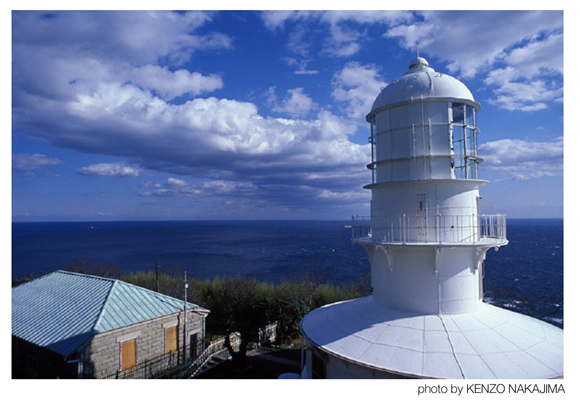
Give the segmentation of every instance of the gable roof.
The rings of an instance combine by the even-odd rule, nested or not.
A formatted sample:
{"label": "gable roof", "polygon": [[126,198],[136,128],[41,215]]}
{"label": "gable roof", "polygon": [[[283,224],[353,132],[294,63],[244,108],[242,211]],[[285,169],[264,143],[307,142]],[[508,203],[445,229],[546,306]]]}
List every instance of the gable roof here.
{"label": "gable roof", "polygon": [[[12,335],[65,356],[70,355],[85,341],[96,334],[181,311],[184,306],[184,301],[118,280],[64,271],[57,271],[18,286],[12,289]],[[186,308],[198,310],[204,314],[210,311],[188,302]]]}

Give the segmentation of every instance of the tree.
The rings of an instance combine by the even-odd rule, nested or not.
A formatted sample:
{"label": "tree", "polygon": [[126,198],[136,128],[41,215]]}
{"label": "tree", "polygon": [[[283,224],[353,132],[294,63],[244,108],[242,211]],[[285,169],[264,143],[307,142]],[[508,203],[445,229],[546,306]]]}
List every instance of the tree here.
{"label": "tree", "polygon": [[[226,333],[226,346],[231,354],[234,365],[238,367],[244,367],[248,364],[246,355],[248,343],[258,341],[258,329],[268,323],[269,296],[261,287],[269,285],[258,284],[255,280],[243,278],[226,278],[222,280],[214,280],[211,287],[206,288],[207,294],[203,296],[206,306],[212,311],[207,320],[208,330],[214,333]],[[230,335],[239,331],[241,339],[239,350],[235,351],[229,341]]]}

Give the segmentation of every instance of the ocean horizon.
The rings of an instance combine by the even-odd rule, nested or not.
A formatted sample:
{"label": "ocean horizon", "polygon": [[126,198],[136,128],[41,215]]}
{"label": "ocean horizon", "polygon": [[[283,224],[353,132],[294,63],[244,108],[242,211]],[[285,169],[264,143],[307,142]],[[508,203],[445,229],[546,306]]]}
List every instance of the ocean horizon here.
{"label": "ocean horizon", "polygon": [[[179,272],[187,271],[188,277],[207,279],[229,276],[250,278],[274,284],[310,276],[330,284],[340,285],[360,282],[370,275],[370,265],[363,247],[351,243],[351,220],[197,220],[193,221],[116,221],[12,222],[12,279],[33,275],[40,275],[60,269],[65,270],[76,262],[83,261],[90,265],[100,264],[117,266],[125,272],[140,271],[154,271],[157,263],[162,271]],[[512,309],[546,315],[545,319],[563,327],[563,219],[507,219],[508,246],[488,250],[485,265],[485,287],[487,300]]]}

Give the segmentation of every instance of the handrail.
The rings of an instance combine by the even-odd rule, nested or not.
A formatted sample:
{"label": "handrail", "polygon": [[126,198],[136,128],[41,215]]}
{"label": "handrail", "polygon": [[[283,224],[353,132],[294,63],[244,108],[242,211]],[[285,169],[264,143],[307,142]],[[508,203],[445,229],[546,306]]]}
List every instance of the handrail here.
{"label": "handrail", "polygon": [[440,214],[428,216],[419,215],[414,216],[402,215],[377,217],[359,216],[352,216],[352,242],[365,243],[374,242],[400,244],[433,243],[473,244],[490,243],[494,244],[507,242],[506,216],[502,214],[490,215],[446,215]]}
{"label": "handrail", "polygon": [[[197,375],[208,362],[212,358],[220,353],[227,351],[225,344],[225,336],[222,336],[216,340],[212,341],[208,347],[190,364],[180,378],[190,377],[191,378]],[[239,346],[241,342],[240,333],[232,333],[230,336],[230,341],[232,348]]]}
{"label": "handrail", "polygon": [[[192,378],[199,374],[205,365],[215,356],[227,350],[225,346],[225,336],[221,336],[218,340],[213,341],[189,366],[182,375],[181,378]],[[277,326],[278,322],[273,323],[258,329],[258,343],[261,345],[267,342],[271,342],[275,340],[277,335]],[[240,334],[237,332],[230,335],[230,342],[233,348],[235,348],[239,346],[241,342]]]}

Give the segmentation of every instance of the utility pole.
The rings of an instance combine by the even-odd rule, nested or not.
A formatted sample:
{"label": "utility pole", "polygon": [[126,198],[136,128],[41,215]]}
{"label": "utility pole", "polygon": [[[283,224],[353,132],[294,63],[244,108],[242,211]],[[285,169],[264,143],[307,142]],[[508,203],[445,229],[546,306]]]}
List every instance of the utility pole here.
{"label": "utility pole", "polygon": [[159,282],[159,265],[157,261],[155,263],[156,284],[156,291],[158,292],[160,291]]}
{"label": "utility pole", "polygon": [[188,288],[187,275],[187,271],[184,271],[184,299],[183,330],[183,362],[184,364],[187,358],[186,351],[187,353],[187,292]]}

